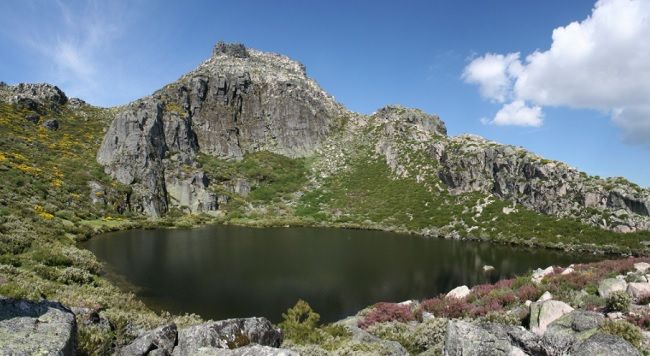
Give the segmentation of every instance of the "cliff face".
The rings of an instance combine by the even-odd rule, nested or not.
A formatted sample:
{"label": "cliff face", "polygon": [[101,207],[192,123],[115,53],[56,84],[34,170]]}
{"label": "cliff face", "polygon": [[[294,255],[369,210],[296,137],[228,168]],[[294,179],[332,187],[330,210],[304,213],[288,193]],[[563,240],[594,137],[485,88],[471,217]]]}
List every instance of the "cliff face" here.
{"label": "cliff face", "polygon": [[200,152],[221,158],[241,159],[246,153],[265,150],[293,157],[304,156],[313,151],[329,133],[333,119],[346,111],[312,81],[307,76],[303,66],[282,56],[247,49],[241,45],[219,43],[214,49],[212,57],[203,63],[198,68],[148,97],[130,104],[117,115],[107,132],[97,158],[109,174],[122,183],[132,185],[134,194],[130,199],[134,209],[156,217],[163,214],[172,206],[184,208],[194,212],[217,210],[217,196],[205,190],[210,182],[193,159]]}
{"label": "cliff face", "polygon": [[351,158],[366,155],[383,158],[396,179],[413,178],[430,191],[444,191],[459,201],[470,192],[509,201],[539,213],[579,219],[583,222],[619,232],[650,230],[650,192],[622,179],[602,179],[589,176],[560,162],[545,160],[520,148],[498,144],[473,135],[448,137],[443,120],[418,110],[389,105],[369,117],[348,112],[306,75],[304,66],[283,56],[256,51],[237,44],[218,43],[215,47],[212,56],[196,69],[151,95],[120,109],[107,132],[96,159],[114,179],[133,188],[128,200],[131,209],[157,217],[174,207],[191,212],[215,212],[228,198],[216,195],[213,183],[196,160],[201,153],[218,159],[241,160],[246,154],[258,151],[268,151],[290,157],[312,156],[311,185],[318,188],[323,177],[333,176],[348,168]]}

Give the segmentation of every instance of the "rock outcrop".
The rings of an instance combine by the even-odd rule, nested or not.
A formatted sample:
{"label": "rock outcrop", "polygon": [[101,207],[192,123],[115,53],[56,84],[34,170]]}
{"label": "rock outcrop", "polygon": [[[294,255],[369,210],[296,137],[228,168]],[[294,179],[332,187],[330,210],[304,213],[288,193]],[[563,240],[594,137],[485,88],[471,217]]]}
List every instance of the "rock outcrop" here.
{"label": "rock outcrop", "polygon": [[537,212],[564,217],[581,217],[583,221],[619,232],[627,232],[650,229],[650,192],[622,179],[612,179],[604,180],[589,176],[561,162],[545,160],[520,148],[495,143],[474,135],[465,135],[449,139],[440,160],[442,166],[439,175],[440,179],[447,185],[450,192],[457,194],[472,192],[482,192],[492,194],[515,202]]}
{"label": "rock outcrop", "polygon": [[68,99],[64,92],[57,87],[49,84],[41,83],[36,84],[28,83],[20,83],[14,86],[2,83],[0,86],[0,99],[13,104],[20,109],[30,110],[40,114],[44,114],[50,110],[57,110],[62,105],[67,103]]}
{"label": "rock outcrop", "polygon": [[[185,208],[193,212],[216,210],[216,197],[205,190],[204,181],[195,179],[203,174],[193,159],[200,152],[222,158],[241,159],[245,153],[260,150],[266,150],[294,157],[303,156],[313,151],[330,132],[332,119],[346,111],[312,81],[307,77],[304,66],[283,56],[247,49],[243,45],[218,43],[212,57],[193,71],[148,97],[127,106],[116,116],[106,134],[97,158],[109,174],[122,183],[134,186],[134,193],[130,198],[133,209],[154,216],[162,215],[172,206]],[[190,172],[184,176],[177,174],[181,167]]]}
{"label": "rock outcrop", "polygon": [[0,297],[0,354],[7,355],[73,355],[75,351],[76,329],[76,322],[74,314],[69,310],[58,303],[45,301],[39,302],[32,302]]}

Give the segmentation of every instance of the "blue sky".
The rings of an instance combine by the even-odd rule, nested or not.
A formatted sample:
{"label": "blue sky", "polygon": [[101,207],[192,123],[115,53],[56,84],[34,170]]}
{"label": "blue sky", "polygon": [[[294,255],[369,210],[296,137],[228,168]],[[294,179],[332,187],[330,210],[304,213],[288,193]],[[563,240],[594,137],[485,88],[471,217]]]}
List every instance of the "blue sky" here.
{"label": "blue sky", "polygon": [[[594,1],[573,0],[521,1],[311,1],[300,0],[256,1],[81,1],[7,0],[0,2],[0,80],[7,82],[51,82],[70,94],[102,106],[123,104],[145,95],[174,80],[206,59],[216,41],[240,42],[257,49],[285,54],[305,64],[309,74],[349,109],[368,114],[387,104],[403,104],[441,115],[451,134],[474,133],[502,143],[522,146],[548,158],[561,160],[589,173],[604,176],[624,176],[644,186],[650,186],[650,121],[645,113],[646,89],[640,81],[650,78],[647,65],[635,62],[649,62],[648,45],[634,38],[646,34],[648,16],[636,27],[621,29],[630,40],[597,41],[588,54],[561,52],[560,34],[553,36],[553,30],[577,21],[578,34],[612,30],[607,23],[599,25]],[[591,60],[612,51],[634,53],[640,61],[625,63]],[[639,1],[645,7],[650,0],[602,0],[600,12],[611,11],[606,5],[628,7]],[[503,73],[486,70],[487,61],[504,65]],[[630,99],[608,94],[614,92],[639,94],[635,102]],[[537,51],[551,59],[530,59],[526,56]],[[510,103],[521,103],[520,111],[504,110]],[[507,80],[494,95],[494,80]],[[611,73],[631,72],[617,82]],[[569,63],[585,71],[566,72]],[[606,90],[592,93],[588,89],[596,87]],[[595,23],[584,22],[591,14]],[[569,42],[568,48],[581,48]]]}

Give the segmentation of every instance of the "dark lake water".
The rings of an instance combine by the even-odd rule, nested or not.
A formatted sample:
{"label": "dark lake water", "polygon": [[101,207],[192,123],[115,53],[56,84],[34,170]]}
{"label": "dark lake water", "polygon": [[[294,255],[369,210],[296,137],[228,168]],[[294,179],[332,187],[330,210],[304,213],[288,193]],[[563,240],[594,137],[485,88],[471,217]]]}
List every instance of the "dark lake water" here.
{"label": "dark lake water", "polygon": [[[301,298],[309,302],[325,321],[333,321],[355,313],[365,307],[379,301],[399,302],[409,299],[420,299],[435,296],[463,284],[470,286],[511,276],[535,268],[594,260],[594,256],[570,254],[552,250],[519,248],[491,244],[420,237],[376,231],[308,228],[251,228],[215,225],[191,230],[135,230],[111,233],[93,238],[82,245],[96,254],[108,266],[109,278],[128,282],[150,307],[177,313],[196,313],[207,319],[220,319],[232,317],[264,316],[275,322],[279,321],[283,312]],[[486,264],[496,267],[495,273],[485,274],[481,268]]]}

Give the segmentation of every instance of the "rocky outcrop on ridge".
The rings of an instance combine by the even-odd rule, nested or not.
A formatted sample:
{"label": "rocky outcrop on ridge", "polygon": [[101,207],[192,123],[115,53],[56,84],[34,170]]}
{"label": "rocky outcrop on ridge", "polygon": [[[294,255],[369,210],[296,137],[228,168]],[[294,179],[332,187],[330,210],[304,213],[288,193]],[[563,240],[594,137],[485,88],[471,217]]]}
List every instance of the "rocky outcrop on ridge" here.
{"label": "rocky outcrop on ridge", "polygon": [[213,211],[217,208],[216,197],[206,190],[208,181],[194,161],[196,154],[200,152],[223,158],[241,159],[245,153],[260,150],[266,150],[294,157],[303,156],[313,151],[329,133],[332,119],[344,112],[343,108],[306,76],[304,66],[283,56],[247,49],[243,45],[218,43],[214,49],[212,57],[176,82],[166,86],[149,97],[139,100],[122,109],[111,124],[96,158],[115,179],[134,188],[130,198],[132,209],[154,216],[162,215],[172,206],[185,208],[192,212]]}
{"label": "rocky outcrop on ridge", "polygon": [[38,302],[32,302],[0,297],[0,353],[4,355],[30,355],[34,354],[45,355],[75,355],[76,323],[74,314],[60,304],[46,301]]}
{"label": "rocky outcrop on ridge", "polygon": [[581,217],[585,222],[611,229],[620,232],[627,232],[650,229],[650,192],[622,179],[612,179],[604,180],[589,176],[561,162],[545,160],[520,148],[495,143],[474,135],[465,135],[449,139],[440,160],[442,167],[438,175],[452,193],[483,192],[511,200],[537,212],[564,217]]}

